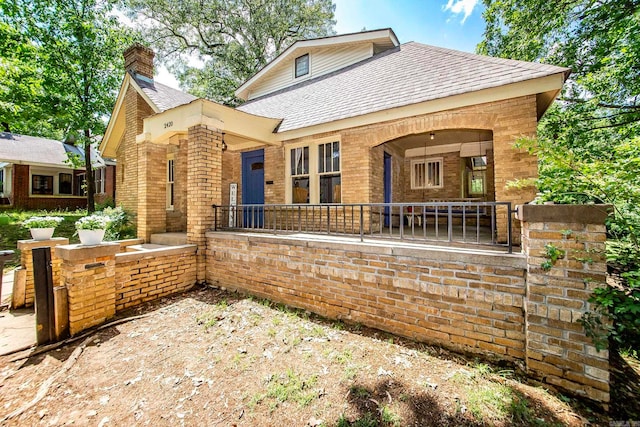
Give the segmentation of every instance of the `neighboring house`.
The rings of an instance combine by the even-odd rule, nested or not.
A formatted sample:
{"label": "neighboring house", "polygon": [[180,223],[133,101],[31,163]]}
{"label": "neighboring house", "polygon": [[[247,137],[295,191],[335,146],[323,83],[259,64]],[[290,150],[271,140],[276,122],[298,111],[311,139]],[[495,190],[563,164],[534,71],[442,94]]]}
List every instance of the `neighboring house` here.
{"label": "neighboring house", "polygon": [[[186,231],[190,242],[203,242],[204,231],[213,227],[212,205],[230,205],[232,184],[237,184],[238,204],[348,204],[466,199],[523,203],[533,200],[536,189],[507,186],[508,181],[537,177],[537,158],[512,146],[518,137],[535,135],[538,121],[558,94],[570,71],[566,68],[477,55],[410,42],[400,45],[391,28],[296,42],[236,90],[236,95],[247,102],[235,109],[188,95],[153,81],[153,52],[137,44],[125,52],[126,74],[100,150],[104,156],[117,158],[118,184],[117,202],[138,213],[138,236],[148,239],[152,233]],[[506,227],[506,211],[499,219],[498,235]]]}
{"label": "neighboring house", "polygon": [[[75,169],[67,162],[69,153],[83,157],[82,150],[72,145],[49,139],[3,132],[0,136],[0,204],[22,209],[72,209],[86,207],[86,197],[84,187],[86,173],[84,168]],[[106,161],[94,150],[94,165],[96,176],[96,200],[101,201],[115,197],[114,179],[115,167],[113,161]]]}

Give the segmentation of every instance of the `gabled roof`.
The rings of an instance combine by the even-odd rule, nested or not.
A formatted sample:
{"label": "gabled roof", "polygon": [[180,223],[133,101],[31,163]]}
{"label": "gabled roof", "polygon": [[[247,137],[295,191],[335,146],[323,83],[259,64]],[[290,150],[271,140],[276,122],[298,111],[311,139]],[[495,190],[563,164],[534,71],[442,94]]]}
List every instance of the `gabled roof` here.
{"label": "gabled roof", "polygon": [[160,113],[178,106],[190,103],[198,98],[192,95],[159,83],[140,75],[133,75],[127,71],[121,85],[116,102],[99,149],[102,154],[106,157],[116,158],[116,151],[125,130],[125,110],[123,107],[125,96],[129,86],[136,90],[152,109],[156,113]]}
{"label": "gabled roof", "polygon": [[370,43],[379,46],[382,50],[394,47],[399,45],[398,39],[391,28],[380,29],[311,39],[297,41],[291,45],[244,83],[235,91],[235,95],[241,99],[246,99],[251,87],[267,76],[269,72],[288,59],[294,58],[307,52],[310,48],[315,48],[344,45],[347,44]]}
{"label": "gabled roof", "polygon": [[[82,150],[74,145],[66,144],[60,141],[44,138],[17,134],[13,133],[0,132],[0,162],[37,165],[67,168],[73,169],[73,166],[67,163],[68,157],[66,153],[69,152],[80,156],[84,159],[84,154]],[[104,162],[97,152],[92,149],[92,155],[94,166],[103,166]]]}
{"label": "gabled roof", "polygon": [[[284,119],[277,132],[284,132],[339,120],[410,105],[503,86],[515,83],[531,81],[553,75],[561,76],[553,90],[560,89],[570,70],[566,68],[549,65],[489,57],[411,42],[386,51],[353,65],[323,76],[312,79],[250,101],[238,107],[242,111],[263,116]],[[537,88],[533,84],[531,94],[540,93],[551,89]]]}
{"label": "gabled roof", "polygon": [[157,108],[159,113],[175,107],[186,104],[198,98],[192,95],[170,87],[138,75],[133,78],[135,82]]}

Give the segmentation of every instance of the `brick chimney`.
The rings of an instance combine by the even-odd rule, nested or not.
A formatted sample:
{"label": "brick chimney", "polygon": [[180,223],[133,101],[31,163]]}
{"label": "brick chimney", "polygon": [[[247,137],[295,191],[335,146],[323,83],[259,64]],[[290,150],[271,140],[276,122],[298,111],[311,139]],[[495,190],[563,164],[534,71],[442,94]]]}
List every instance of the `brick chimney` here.
{"label": "brick chimney", "polygon": [[145,77],[149,79],[153,80],[154,71],[153,60],[155,55],[153,50],[138,43],[135,43],[124,51],[125,70],[133,74]]}

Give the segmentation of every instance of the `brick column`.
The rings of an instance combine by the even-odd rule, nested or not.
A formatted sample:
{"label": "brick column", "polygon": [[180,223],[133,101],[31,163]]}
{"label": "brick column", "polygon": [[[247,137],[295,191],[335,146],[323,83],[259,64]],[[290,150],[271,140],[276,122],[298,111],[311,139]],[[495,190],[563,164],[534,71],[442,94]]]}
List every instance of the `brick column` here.
{"label": "brick column", "polygon": [[156,233],[162,233],[166,231],[166,175],[167,171],[166,160],[166,147],[148,142],[138,144],[138,180],[137,236],[149,243],[151,234]]}
{"label": "brick column", "polygon": [[222,204],[222,168],[221,131],[204,125],[198,125],[189,128],[188,133],[189,140],[188,149],[187,187],[189,191],[189,198],[187,206],[187,239],[188,243],[197,245],[197,282],[205,281],[205,260],[206,242],[205,233],[212,228],[214,218],[212,204]]}
{"label": "brick column", "polygon": [[[58,237],[48,240],[41,241],[31,240],[21,240],[17,242],[17,247],[21,252],[21,268],[25,273],[17,273],[16,277],[24,274],[25,280],[24,290],[16,289],[15,284],[20,282],[14,280],[14,294],[20,295],[20,299],[13,298],[13,308],[19,308],[24,306],[31,307],[34,303],[34,282],[33,261],[32,252],[33,248],[47,247],[52,248],[61,245],[66,245],[70,242],[67,238]],[[61,260],[55,255],[55,251],[51,250],[51,260],[54,286],[58,285],[60,281],[60,266]]]}
{"label": "brick column", "polygon": [[[587,301],[594,288],[605,286],[606,274],[606,263],[604,252],[606,233],[604,222],[610,207],[603,205],[524,205],[518,207],[518,217],[522,222],[522,247],[527,259],[527,293],[525,309],[526,345],[526,366],[528,371],[545,382],[605,404],[609,403],[609,355],[607,350],[597,351],[579,321],[584,313],[592,309]],[[558,260],[553,262],[549,254],[555,250]]]}
{"label": "brick column", "polygon": [[62,260],[61,269],[61,275],[62,285],[67,288],[68,300],[69,327],[71,336],[83,330],[102,323],[115,315],[116,300],[115,289],[115,277],[116,269],[115,254],[120,251],[120,245],[116,243],[104,243],[100,245],[86,247],[79,245],[73,245],[57,246],[56,255]]}

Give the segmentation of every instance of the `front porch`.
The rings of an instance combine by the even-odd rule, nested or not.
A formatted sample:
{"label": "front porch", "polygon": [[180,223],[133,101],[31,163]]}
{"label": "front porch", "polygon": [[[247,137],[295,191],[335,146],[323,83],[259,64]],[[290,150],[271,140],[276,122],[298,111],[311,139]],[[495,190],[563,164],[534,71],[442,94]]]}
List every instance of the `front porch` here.
{"label": "front porch", "polygon": [[[454,200],[419,203],[317,204],[267,204],[214,206],[214,231],[244,231],[278,234],[294,234],[342,236],[357,238],[361,241],[387,240],[461,247],[475,246],[490,249],[498,249],[511,253],[513,249],[511,202],[488,202],[459,199]],[[498,236],[497,218],[500,213],[507,217],[505,239]]]}

